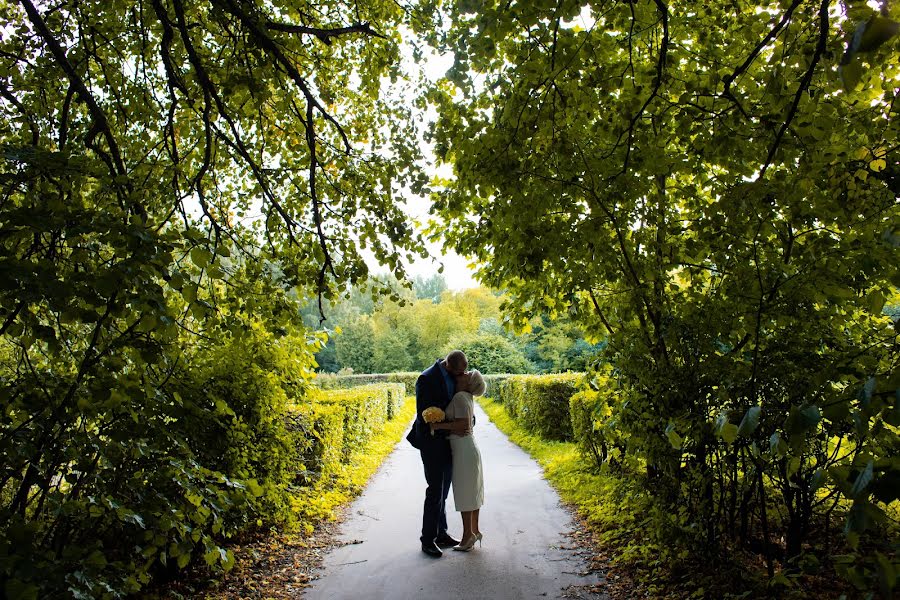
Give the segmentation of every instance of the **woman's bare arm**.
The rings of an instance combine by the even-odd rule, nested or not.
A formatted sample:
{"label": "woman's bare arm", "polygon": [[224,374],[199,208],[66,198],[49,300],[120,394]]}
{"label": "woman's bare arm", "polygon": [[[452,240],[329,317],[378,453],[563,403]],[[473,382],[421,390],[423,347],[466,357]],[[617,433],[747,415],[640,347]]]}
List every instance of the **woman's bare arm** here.
{"label": "woman's bare arm", "polygon": [[458,418],[447,422],[431,423],[432,428],[436,430],[440,429],[449,431],[456,434],[463,434],[471,431],[471,420],[464,418]]}

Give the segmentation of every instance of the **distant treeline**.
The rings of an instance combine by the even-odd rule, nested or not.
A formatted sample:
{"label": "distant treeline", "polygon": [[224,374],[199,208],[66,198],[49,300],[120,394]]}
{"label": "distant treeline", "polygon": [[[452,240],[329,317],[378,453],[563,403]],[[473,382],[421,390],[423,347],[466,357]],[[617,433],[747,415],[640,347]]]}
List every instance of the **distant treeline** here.
{"label": "distant treeline", "polygon": [[[381,373],[422,370],[453,348],[463,349],[469,357],[471,366],[487,373],[546,373],[584,370],[589,362],[603,346],[603,342],[588,341],[580,329],[570,320],[546,314],[531,320],[529,331],[515,333],[503,326],[501,310],[504,296],[481,287],[457,292],[448,290],[444,278],[439,274],[427,279],[416,278],[411,289],[392,284],[396,291],[393,300],[388,297],[374,300],[365,288],[354,288],[342,301],[336,302],[326,309],[326,325],[330,334],[327,344],[317,355],[319,372]],[[317,302],[311,302],[304,311],[304,318],[310,326],[317,326],[319,318]]]}

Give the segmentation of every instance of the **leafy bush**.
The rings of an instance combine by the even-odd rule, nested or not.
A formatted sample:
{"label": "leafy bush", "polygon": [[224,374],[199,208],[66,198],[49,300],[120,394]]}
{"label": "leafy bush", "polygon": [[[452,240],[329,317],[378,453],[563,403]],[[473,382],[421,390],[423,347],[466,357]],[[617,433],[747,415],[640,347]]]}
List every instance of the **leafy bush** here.
{"label": "leafy bush", "polygon": [[573,432],[573,437],[582,454],[592,459],[599,468],[606,461],[608,452],[605,440],[598,430],[595,424],[595,415],[599,401],[599,393],[592,390],[583,390],[570,397],[570,415]]}
{"label": "leafy bush", "polygon": [[291,407],[292,419],[300,419],[292,425],[312,432],[312,438],[309,443],[310,449],[304,452],[304,456],[312,457],[307,466],[315,466],[320,474],[325,474],[338,462],[348,463],[351,456],[362,448],[374,432],[396,413],[402,400],[402,385],[395,384],[375,384],[346,389],[324,390],[311,390],[304,403]]}
{"label": "leafy bush", "polygon": [[494,398],[496,401],[501,402],[500,398],[501,396],[501,390],[505,382],[511,375],[507,374],[488,373],[484,375],[486,386],[485,396]]}
{"label": "leafy bush", "polygon": [[[294,469],[294,438],[282,421],[288,395],[303,392],[303,374],[312,368],[312,354],[304,338],[280,337],[248,325],[215,344],[174,350],[180,337],[160,338],[154,363],[138,363],[132,359],[147,348],[126,347],[108,350],[109,366],[119,364],[119,373],[95,371],[91,383],[66,400],[72,384],[61,367],[63,356],[50,355],[34,365],[44,391],[56,402],[57,410],[31,410],[29,419],[22,410],[30,402],[25,380],[5,379],[14,401],[2,427],[16,444],[2,448],[9,463],[22,465],[19,478],[7,476],[3,483],[2,528],[0,532],[1,579],[8,596],[28,598],[37,596],[114,597],[138,591],[156,576],[168,577],[195,560],[227,569],[234,559],[223,543],[246,528],[268,523],[285,523],[291,519],[288,486]],[[43,453],[34,444],[44,439]]]}
{"label": "leafy bush", "polygon": [[455,349],[462,350],[467,356],[470,368],[477,369],[485,373],[530,373],[535,370],[533,365],[527,360],[522,351],[504,336],[490,333],[478,333],[451,340],[444,348],[444,355]]}
{"label": "leafy bush", "polygon": [[241,336],[225,340],[222,345],[199,351],[191,358],[190,367],[172,379],[172,395],[184,398],[197,398],[197,402],[185,405],[182,419],[171,427],[190,427],[189,443],[192,453],[200,463],[213,470],[241,480],[253,480],[259,485],[258,496],[244,518],[271,523],[290,522],[288,485],[293,481],[296,468],[296,433],[288,428],[285,414],[291,398],[303,397],[308,384],[298,374],[304,366],[295,349],[303,342],[293,337],[278,340],[255,333],[246,333]]}
{"label": "leafy bush", "polygon": [[571,397],[569,406],[574,440],[582,454],[591,459],[598,468],[610,464],[618,464],[625,451],[625,444],[613,414],[612,406],[616,401],[607,385],[608,381],[604,378],[599,381],[593,381],[591,388],[582,389]]}
{"label": "leafy bush", "polygon": [[555,375],[516,375],[508,377],[499,388],[498,395],[511,416],[521,423],[525,428],[549,440],[571,440],[573,436],[569,407],[570,399],[577,391],[579,386],[584,380],[584,375],[577,373]]}
{"label": "leafy bush", "polygon": [[[607,469],[600,471],[584,460],[575,444],[548,440],[525,429],[521,423],[511,418],[503,406],[485,397],[478,402],[494,424],[514,442],[539,462],[546,478],[566,503],[575,506],[604,550],[613,557],[606,578],[615,597],[692,598],[767,598],[765,583],[743,569],[729,564],[703,565],[696,555],[686,553],[661,532],[661,523],[674,520],[672,516],[662,514],[644,483],[631,472]],[[751,594],[738,595],[737,590],[751,590]]]}

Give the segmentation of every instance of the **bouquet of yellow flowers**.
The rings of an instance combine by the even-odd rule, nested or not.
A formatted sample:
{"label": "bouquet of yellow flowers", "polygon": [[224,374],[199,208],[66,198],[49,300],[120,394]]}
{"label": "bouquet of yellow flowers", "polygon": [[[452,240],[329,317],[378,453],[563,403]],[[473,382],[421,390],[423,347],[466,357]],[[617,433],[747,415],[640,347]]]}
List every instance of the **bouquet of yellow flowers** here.
{"label": "bouquet of yellow flowers", "polygon": [[[422,416],[425,422],[430,424],[442,421],[445,419],[445,412],[441,409],[435,406],[430,406],[422,411]],[[434,430],[432,429],[430,434],[434,435]]]}

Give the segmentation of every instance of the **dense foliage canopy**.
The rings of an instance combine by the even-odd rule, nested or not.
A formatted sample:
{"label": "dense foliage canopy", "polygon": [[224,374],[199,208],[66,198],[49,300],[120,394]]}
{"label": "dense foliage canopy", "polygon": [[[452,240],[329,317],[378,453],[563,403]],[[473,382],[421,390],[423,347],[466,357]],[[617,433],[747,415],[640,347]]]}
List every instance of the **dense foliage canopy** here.
{"label": "dense foliage canopy", "polygon": [[0,189],[0,595],[19,598],[116,596],[140,589],[155,574],[170,573],[196,559],[229,567],[233,557],[219,544],[246,527],[291,520],[287,499],[293,438],[285,429],[285,406],[301,398],[322,340],[299,319],[297,294],[326,297],[367,275],[361,248],[402,276],[401,257],[423,250],[395,197],[399,187],[421,185],[414,122],[391,88],[404,85],[399,69],[399,29],[405,13],[395,2],[289,2],[157,0],[135,3],[103,0],[45,3],[0,1]]}
{"label": "dense foliage canopy", "polygon": [[[710,553],[729,544],[761,550],[772,578],[778,565],[797,566],[815,528],[826,527],[835,511],[846,519],[848,552],[836,567],[859,586],[880,585],[886,594],[896,579],[897,551],[885,538],[886,512],[900,495],[900,350],[897,321],[882,310],[900,285],[900,170],[896,108],[900,3],[846,0],[679,3],[662,0],[473,3],[453,0],[437,4],[441,25],[423,29],[437,50],[455,55],[453,69],[427,93],[440,116],[432,137],[438,153],[455,171],[435,196],[435,235],[446,235],[457,250],[483,262],[481,281],[508,292],[506,308],[517,324],[540,312],[573,314],[597,337],[609,336],[603,370],[613,375],[596,400],[596,428],[616,446],[614,463],[643,474],[658,503],[658,534]],[[809,551],[827,561],[821,547]],[[776,525],[785,543],[773,540]]]}
{"label": "dense foliage canopy", "polygon": [[[239,0],[68,1],[50,4],[0,1],[0,247],[0,587],[8,597],[121,597],[196,560],[228,567],[233,559],[222,541],[249,527],[290,521],[291,452],[304,440],[288,432],[285,407],[302,399],[323,339],[298,311],[298,298],[315,297],[320,319],[326,302],[366,278],[365,250],[401,278],[403,261],[424,250],[398,199],[399,189],[426,190],[410,97],[399,66],[404,22],[456,62],[446,77],[423,91],[440,116],[431,141],[456,175],[437,187],[433,233],[484,263],[481,280],[505,295],[511,323],[551,329],[545,318],[566,314],[607,348],[596,367],[595,428],[609,449],[606,463],[644,480],[656,496],[655,532],[706,551],[734,544],[761,549],[770,569],[800,565],[804,550],[834,562],[858,586],[895,585],[898,553],[882,535],[900,488],[897,314],[883,311],[900,284],[896,94],[899,5],[886,1],[880,11],[861,0],[677,3],[662,0],[477,3],[449,0],[408,7],[386,0],[310,2]],[[376,358],[392,368],[441,354],[440,334],[416,332],[433,345],[415,349],[389,307],[357,334],[388,332]],[[839,560],[809,547],[811,530],[834,513],[846,522],[846,553]],[[442,321],[429,312],[416,326],[449,328],[461,318],[470,332],[503,337],[488,317],[461,304]],[[500,342],[472,338],[492,361]],[[420,310],[435,311],[436,285]]]}

